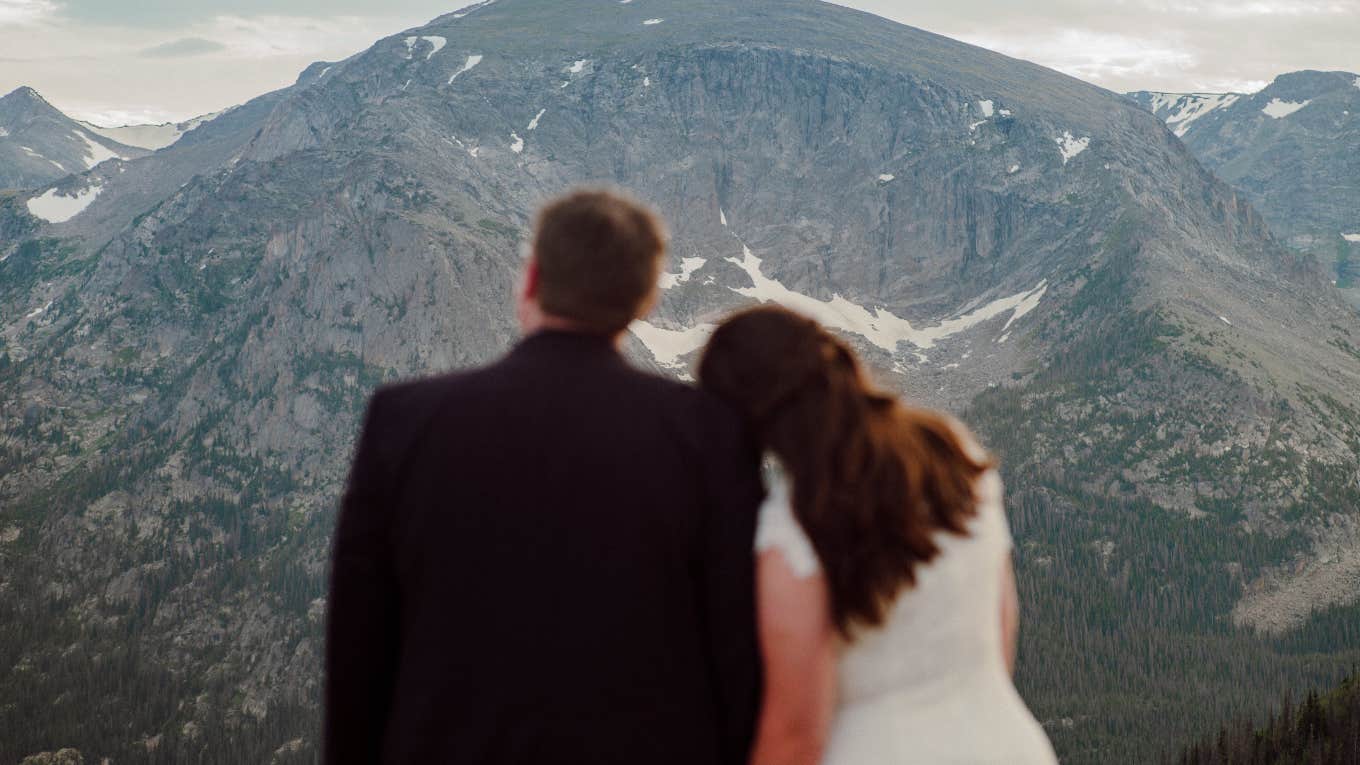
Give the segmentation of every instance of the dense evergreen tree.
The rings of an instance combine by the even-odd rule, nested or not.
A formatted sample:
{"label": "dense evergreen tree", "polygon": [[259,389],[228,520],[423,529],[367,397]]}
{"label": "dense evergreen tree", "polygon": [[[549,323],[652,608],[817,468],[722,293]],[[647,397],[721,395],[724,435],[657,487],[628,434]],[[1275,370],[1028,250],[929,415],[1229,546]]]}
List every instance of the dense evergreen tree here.
{"label": "dense evergreen tree", "polygon": [[1248,722],[1221,727],[1217,735],[1191,744],[1183,749],[1176,761],[1180,765],[1354,765],[1360,762],[1360,675],[1352,675],[1325,696],[1312,689],[1296,708],[1286,696],[1277,715],[1272,713],[1264,726],[1259,728]]}

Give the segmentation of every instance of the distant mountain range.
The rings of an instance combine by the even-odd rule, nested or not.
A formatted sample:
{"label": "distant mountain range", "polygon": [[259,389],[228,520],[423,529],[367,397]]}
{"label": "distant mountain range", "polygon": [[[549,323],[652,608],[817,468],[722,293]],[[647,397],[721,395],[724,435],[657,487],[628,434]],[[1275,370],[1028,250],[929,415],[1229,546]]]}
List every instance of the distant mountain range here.
{"label": "distant mountain range", "polygon": [[146,149],[126,144],[89,126],[74,121],[49,104],[34,89],[22,87],[0,98],[0,188],[31,188],[41,186],[75,173],[81,173],[108,159],[135,159],[149,153]]}
{"label": "distant mountain range", "polygon": [[[1003,461],[1026,615],[1019,683],[1068,763],[1149,762],[1234,717],[1261,713],[1288,687],[1319,687],[1360,656],[1353,637],[1360,566],[1360,321],[1312,258],[1284,246],[1247,198],[1204,168],[1163,123],[1128,100],[1056,72],[846,8],[801,0],[498,0],[443,16],[343,61],[309,66],[294,85],[225,112],[149,155],[115,160],[0,196],[0,665],[0,762],[72,745],[90,759],[237,762],[314,758],[328,539],[364,398],[381,382],[487,361],[505,351],[517,334],[509,303],[531,214],[542,200],[576,183],[614,183],[633,188],[669,217],[673,252],[657,313],[634,326],[626,350],[636,363],[684,377],[714,322],[732,308],[775,300],[818,317],[857,346],[884,385],[972,422]],[[1251,97],[1191,120],[1185,139]]]}
{"label": "distant mountain range", "polygon": [[167,147],[178,141],[180,137],[204,123],[215,119],[224,112],[220,111],[178,123],[137,124],[109,127],[102,127],[81,120],[80,124],[93,132],[120,143],[153,151]]}
{"label": "distant mountain range", "polygon": [[1302,71],[1281,76],[1261,91],[1253,94],[1202,94],[1132,93],[1130,97],[1165,120],[1203,164],[1238,189],[1262,212],[1273,232],[1291,247],[1314,254],[1328,266],[1336,283],[1360,309],[1360,180],[1360,75],[1347,72]]}

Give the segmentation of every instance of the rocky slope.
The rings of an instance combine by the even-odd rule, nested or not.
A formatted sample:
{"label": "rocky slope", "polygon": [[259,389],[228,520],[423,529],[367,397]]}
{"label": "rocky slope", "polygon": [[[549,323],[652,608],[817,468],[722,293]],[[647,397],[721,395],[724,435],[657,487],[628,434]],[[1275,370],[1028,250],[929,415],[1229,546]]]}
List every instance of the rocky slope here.
{"label": "rocky slope", "polygon": [[83,173],[103,161],[116,158],[129,159],[144,156],[148,153],[145,149],[124,144],[66,116],[48,103],[34,89],[22,87],[0,98],[0,189],[35,188],[76,173]]}
{"label": "rocky slope", "polygon": [[1168,121],[1200,161],[1243,193],[1264,216],[1275,233],[1289,246],[1314,254],[1333,271],[1332,280],[1360,308],[1360,185],[1354,181],[1360,174],[1360,75],[1346,72],[1303,71],[1284,75],[1256,94],[1130,94],[1134,99]]}
{"label": "rocky slope", "polygon": [[[312,66],[294,86],[231,111],[148,158],[102,165],[57,187],[71,197],[101,189],[63,222],[33,215],[34,191],[0,201],[0,668],[0,723],[23,734],[0,742],[0,760],[73,745],[92,757],[240,762],[313,755],[326,552],[336,499],[364,398],[379,382],[492,359],[514,340],[509,297],[529,216],[541,199],[579,182],[624,184],[658,206],[671,220],[675,256],[657,313],[634,327],[628,350],[640,363],[682,376],[710,325],[730,308],[773,299],[816,315],[854,342],[890,387],[966,415],[1005,459],[1027,609],[1021,686],[1069,762],[1144,761],[1164,750],[1151,732],[1172,726],[1167,743],[1273,701],[1280,688],[1325,678],[1357,654],[1304,600],[1290,626],[1317,638],[1308,661],[1231,619],[1247,595],[1283,593],[1299,572],[1328,567],[1323,550],[1360,502],[1360,319],[1324,290],[1316,264],[1279,246],[1250,204],[1199,166],[1163,124],[1124,99],[1049,70],[831,5],[793,0],[501,0],[442,17],[340,63]],[[1159,709],[1142,702],[1151,688],[1168,699]]]}

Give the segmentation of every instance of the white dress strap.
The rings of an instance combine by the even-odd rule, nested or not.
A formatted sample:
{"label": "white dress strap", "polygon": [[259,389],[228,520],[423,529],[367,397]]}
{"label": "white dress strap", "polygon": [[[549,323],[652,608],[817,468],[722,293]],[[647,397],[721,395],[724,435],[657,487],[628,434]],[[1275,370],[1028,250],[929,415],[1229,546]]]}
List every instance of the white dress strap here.
{"label": "white dress strap", "polygon": [[779,552],[796,577],[801,579],[817,575],[821,569],[815,550],[793,512],[789,482],[783,472],[777,472],[771,477],[768,494],[760,508],[755,545],[756,552],[775,550]]}

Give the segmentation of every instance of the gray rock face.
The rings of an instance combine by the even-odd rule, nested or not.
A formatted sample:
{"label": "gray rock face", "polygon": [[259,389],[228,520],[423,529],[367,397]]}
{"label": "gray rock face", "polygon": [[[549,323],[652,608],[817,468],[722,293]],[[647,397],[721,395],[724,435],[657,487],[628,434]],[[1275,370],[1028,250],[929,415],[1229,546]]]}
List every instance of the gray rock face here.
{"label": "gray rock face", "polygon": [[1289,246],[1318,256],[1333,271],[1331,279],[1360,308],[1360,185],[1354,181],[1360,174],[1360,75],[1346,72],[1304,71],[1283,75],[1265,89],[1253,95],[1203,95],[1178,97],[1173,94],[1133,94],[1134,98],[1168,120],[1199,160],[1243,193],[1268,221],[1273,231]]}
{"label": "gray rock face", "polygon": [[[1122,732],[1166,725],[1165,712],[1119,701],[1146,677],[1173,710],[1203,709],[1199,688],[1212,688],[1219,718],[1278,699],[1277,687],[1242,689],[1234,673],[1195,655],[1163,664],[1160,653],[1223,629],[1248,587],[1275,591],[1281,562],[1323,549],[1329,516],[1356,508],[1360,439],[1360,325],[1312,264],[1278,245],[1253,207],[1204,169],[1156,119],[1125,100],[1052,71],[849,10],[792,0],[597,3],[582,0],[498,0],[382,41],[348,61],[312,66],[295,85],[228,112],[145,159],[106,164],[63,183],[73,195],[98,185],[102,192],[63,223],[34,218],[31,193],[0,197],[0,416],[0,528],[18,532],[0,551],[0,621],[24,633],[0,632],[0,666],[25,667],[0,684],[0,712],[40,731],[46,718],[91,721],[0,746],[0,760],[70,741],[92,756],[196,758],[236,762],[314,754],[326,556],[334,509],[364,398],[381,382],[494,359],[516,336],[509,304],[525,230],[537,204],[576,183],[623,184],[666,212],[674,249],[659,308],[627,341],[637,363],[682,376],[707,330],[728,309],[774,299],[820,317],[856,345],[887,387],[966,415],[1005,462],[1030,617],[1022,686],[1043,719],[1068,719],[1051,732],[1072,761],[1147,761],[1161,751],[1150,737],[1110,734],[1093,720],[1117,719]],[[1325,671],[1325,657],[1306,667],[1236,631],[1233,646],[1283,681]],[[62,715],[24,719],[19,699],[55,697]],[[1076,685],[1048,662],[1117,668]]]}
{"label": "gray rock face", "polygon": [[49,104],[34,89],[22,87],[0,98],[0,189],[32,188],[39,187],[72,174],[83,173],[102,161],[115,157],[129,159],[145,156],[148,150],[119,143],[71,119]]}

